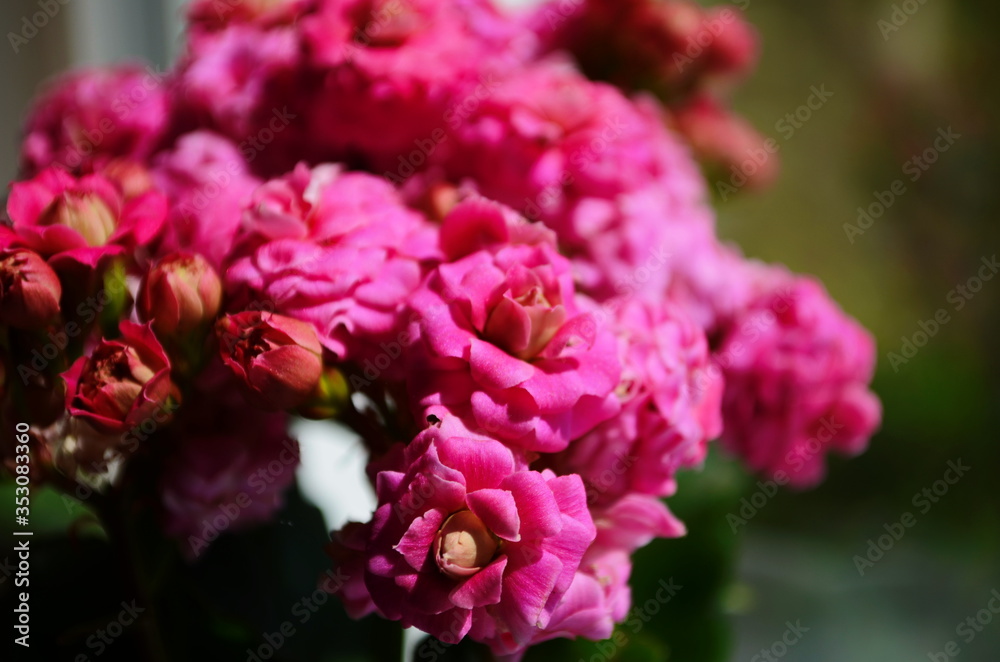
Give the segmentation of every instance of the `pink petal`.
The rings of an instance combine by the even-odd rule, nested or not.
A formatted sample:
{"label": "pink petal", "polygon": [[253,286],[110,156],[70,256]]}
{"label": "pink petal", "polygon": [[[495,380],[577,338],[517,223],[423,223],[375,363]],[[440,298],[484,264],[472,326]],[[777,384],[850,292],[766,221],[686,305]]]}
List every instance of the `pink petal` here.
{"label": "pink petal", "polygon": [[466,499],[470,508],[495,535],[509,541],[516,542],[520,540],[520,521],[516,504],[513,496],[509,491],[496,489],[482,489],[468,494]]}
{"label": "pink petal", "polygon": [[502,595],[503,581],[503,574],[508,562],[506,557],[502,556],[454,589],[450,595],[451,599],[456,606],[467,609],[496,604],[500,601]]}

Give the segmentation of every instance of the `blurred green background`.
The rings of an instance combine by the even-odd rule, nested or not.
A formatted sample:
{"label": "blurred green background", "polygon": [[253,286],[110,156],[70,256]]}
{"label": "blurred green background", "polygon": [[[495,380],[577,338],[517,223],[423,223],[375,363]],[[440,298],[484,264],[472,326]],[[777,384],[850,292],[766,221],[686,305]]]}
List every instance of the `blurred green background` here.
{"label": "blurred green background", "polygon": [[[1000,658],[1000,615],[982,612],[1000,586],[1000,455],[997,429],[1000,424],[999,277],[990,280],[957,311],[953,291],[977,274],[982,261],[1000,253],[998,210],[1000,95],[995,82],[1000,61],[1000,6],[981,0],[798,2],[794,0],[749,0],[745,14],[761,33],[764,51],[758,71],[735,96],[735,107],[781,146],[782,175],[773,189],[718,202],[720,234],[741,244],[747,254],[819,276],[844,308],[874,331],[880,348],[875,388],[885,405],[885,423],[866,454],[849,461],[833,460],[827,482],[808,492],[780,491],[734,534],[729,520],[758,488],[727,459],[714,455],[705,474],[685,476],[671,505],[692,531],[685,541],[660,541],[640,553],[633,583],[637,606],[649,605],[640,628],[623,627],[628,647],[554,644],[528,659],[726,661],[780,659],[815,662],[994,661]],[[320,547],[326,534],[318,512],[295,498],[276,524],[249,535],[223,539],[198,570],[187,574],[176,596],[157,605],[169,651],[180,659],[246,660],[246,648],[280,627],[326,565]],[[85,637],[113,617],[127,588],[105,579],[119,575],[120,563],[95,529],[76,520],[84,512],[51,495],[34,506],[37,647],[38,660],[74,659],[70,651],[94,655]],[[375,623],[348,623],[338,604],[324,606],[272,660],[361,660],[363,649],[389,636]],[[897,370],[887,358],[943,307],[951,319]],[[834,95],[787,139],[775,125],[807,101],[812,86],[824,86]],[[908,511],[916,521],[862,576],[856,561]],[[912,500],[959,460],[971,469],[927,510]],[[885,198],[897,179],[905,189],[863,233],[849,237],[844,224],[858,224],[858,210]],[[947,128],[960,135],[915,181],[911,164]],[[64,65],[41,50],[30,61],[3,54],[4,74],[33,67],[40,76]],[[130,632],[100,655],[102,660],[138,660]],[[477,659],[475,650],[440,652],[424,645],[416,659]],[[665,605],[654,600],[661,581],[671,578],[683,588]],[[790,624],[809,628],[790,646],[778,646]],[[11,576],[0,571],[3,612],[9,615]],[[25,99],[4,101],[6,117],[21,115]],[[978,614],[991,622],[958,632],[961,622]],[[178,567],[179,559],[167,558],[147,574]],[[961,652],[954,656],[942,653],[952,640]],[[4,135],[17,133],[7,121]]]}

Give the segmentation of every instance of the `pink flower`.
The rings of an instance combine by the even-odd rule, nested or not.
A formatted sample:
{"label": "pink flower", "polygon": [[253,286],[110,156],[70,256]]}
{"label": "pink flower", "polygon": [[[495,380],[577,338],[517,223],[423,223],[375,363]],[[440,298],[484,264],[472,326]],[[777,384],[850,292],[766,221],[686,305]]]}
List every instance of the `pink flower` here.
{"label": "pink flower", "polygon": [[459,104],[477,93],[489,95],[493,71],[520,63],[524,45],[514,39],[519,34],[532,42],[531,36],[516,32],[515,25],[485,0],[319,0],[319,11],[301,21],[305,49],[310,63],[325,74],[318,98],[307,111],[310,135],[339,158],[359,155],[372,168],[404,179],[425,164],[429,153],[436,151]]}
{"label": "pink flower", "polygon": [[[621,370],[612,333],[577,305],[570,264],[549,242],[531,244],[495,244],[438,267],[410,300],[411,308],[418,317],[420,340],[409,369],[411,398],[421,420],[433,415],[444,421],[457,415],[470,431],[486,433],[530,450],[557,451],[618,411],[618,402],[612,391],[617,386]],[[471,210],[462,204],[452,212],[470,237],[489,236],[489,230],[473,231],[475,223],[496,230],[506,223],[499,208],[475,203]],[[451,229],[442,232],[447,247]],[[445,219],[446,228],[456,221]]]}
{"label": "pink flower", "polygon": [[[611,638],[615,624],[625,621],[631,604],[631,592],[628,582],[632,569],[631,554],[656,538],[673,538],[685,535],[685,526],[657,499],[634,494],[624,497],[611,505],[592,511],[597,532],[595,540],[587,550],[570,587],[560,601],[547,625],[533,636],[532,645],[556,638],[571,638],[582,637],[596,641]],[[519,660],[521,656],[514,654],[504,662]]]}
{"label": "pink flower", "polygon": [[419,628],[446,642],[455,642],[467,635],[490,644],[498,654],[525,648],[538,628],[544,628],[568,587],[595,532],[579,477],[529,471],[510,449],[495,441],[448,437],[434,427],[423,432],[405,449],[399,469],[380,471],[377,481],[379,506],[370,525],[366,554],[368,559],[366,581],[373,602],[385,617]]}
{"label": "pink flower", "polygon": [[205,131],[197,131],[180,137],[172,151],[161,153],[157,158],[152,173],[157,186],[166,193],[171,203],[168,220],[159,248],[160,255],[183,251],[192,251],[201,254],[220,272],[224,261],[231,252],[239,228],[243,208],[261,181],[250,173],[247,164],[236,145],[218,135]]}
{"label": "pink flower", "polygon": [[421,216],[405,208],[392,186],[377,177],[358,173],[343,173],[335,166],[319,166],[311,170],[302,166],[284,178],[270,182],[257,191],[244,216],[245,231],[240,246],[249,255],[235,261],[227,273],[227,284],[234,294],[242,292],[247,299],[271,301],[277,312],[314,324],[322,344],[342,359],[360,362],[384,353],[379,344],[398,342],[399,333],[406,333],[403,315],[407,297],[417,288],[425,271],[423,263],[436,257],[436,232]]}
{"label": "pink flower", "polygon": [[671,261],[681,258],[683,246],[677,245],[677,234],[712,234],[713,222],[702,177],[684,145],[666,130],[662,111],[650,100],[632,102],[612,87],[589,81],[567,66],[545,61],[513,73],[456,128],[454,144],[439,153],[439,162],[454,179],[471,178],[483,194],[510,206],[532,220],[541,220],[558,234],[561,248],[576,262],[586,292],[600,299],[642,291],[658,297],[666,285]]}
{"label": "pink flower", "polygon": [[875,366],[875,345],[870,335],[831,301],[822,286],[812,279],[794,276],[779,268],[759,269],[756,276],[760,294],[729,324],[714,358],[725,374],[724,421],[723,443],[752,469],[773,476],[784,474],[792,485],[804,487],[820,482],[824,473],[824,454],[830,450],[851,456],[862,452],[879,424],[881,409],[877,397],[867,389]]}
{"label": "pink flower", "polygon": [[22,167],[26,175],[33,176],[45,168],[56,165],[70,171],[85,171],[95,163],[116,157],[124,157],[140,161],[149,157],[162,139],[168,120],[168,103],[162,75],[151,66],[126,65],[106,69],[80,71],[60,79],[34,103],[25,127],[25,136],[21,153]]}
{"label": "pink flower", "polygon": [[298,444],[286,435],[286,416],[242,407],[236,407],[215,398],[210,405],[198,406],[192,411],[185,409],[169,432],[171,445],[158,480],[164,530],[167,534],[183,542],[181,549],[189,559],[197,558],[217,537],[228,531],[244,530],[252,525],[267,521],[282,504],[284,492],[292,482],[300,459]]}
{"label": "pink flower", "polygon": [[233,141],[258,173],[279,173],[287,171],[299,160],[305,157],[312,143],[304,130],[302,112],[310,97],[301,63],[301,46],[297,30],[290,26],[265,27],[241,22],[221,31],[200,34],[191,42],[189,52],[179,65],[173,94],[179,126],[188,130],[205,129],[220,133]]}
{"label": "pink flower", "polygon": [[102,175],[87,175],[78,179],[57,168],[48,168],[33,179],[13,184],[8,203],[8,213],[13,223],[12,229],[0,228],[0,234],[15,234],[18,242],[43,255],[53,264],[63,261],[70,261],[95,268],[104,256],[126,254],[151,241],[160,231],[166,216],[166,200],[162,194],[152,191],[126,201],[117,187]]}
{"label": "pink flower", "polygon": [[171,403],[179,402],[180,396],[170,377],[170,361],[149,326],[122,321],[119,326],[121,337],[114,340],[101,340],[88,356],[81,357],[62,375],[67,384],[66,406],[70,414],[88,423],[97,431],[108,434],[126,433],[148,420],[170,419]]}
{"label": "pink flower", "polygon": [[303,403],[319,383],[322,369],[322,348],[311,324],[276,314],[247,311],[221,318],[216,327],[221,359],[237,378],[251,403],[266,410],[283,410],[293,408]]}
{"label": "pink flower", "polygon": [[586,484],[591,505],[606,504],[630,493],[669,497],[675,491],[674,474],[678,469],[698,466],[707,453],[707,442],[721,432],[722,381],[712,377],[708,345],[703,331],[675,307],[633,299],[616,303],[616,327],[624,369],[618,393],[623,405],[621,412],[572,444],[553,462],[560,472],[580,473]]}
{"label": "pink flower", "polygon": [[39,254],[26,249],[0,246],[0,323],[16,328],[29,329],[38,329],[54,319],[60,313],[60,300],[62,293],[62,287],[58,276]]}
{"label": "pink flower", "polygon": [[206,327],[213,321],[221,306],[222,294],[222,285],[218,275],[201,255],[189,253],[176,253],[161,260],[147,273],[140,287],[136,307],[140,318],[151,323],[152,327],[160,336],[177,338]]}

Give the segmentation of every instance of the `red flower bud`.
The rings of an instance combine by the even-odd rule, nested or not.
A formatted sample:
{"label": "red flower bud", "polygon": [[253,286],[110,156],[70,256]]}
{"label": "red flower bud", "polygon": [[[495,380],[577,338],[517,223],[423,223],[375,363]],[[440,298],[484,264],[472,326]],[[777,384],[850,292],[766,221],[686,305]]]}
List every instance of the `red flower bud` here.
{"label": "red flower bud", "polygon": [[162,337],[174,337],[189,333],[214,320],[220,308],[222,296],[222,285],[219,277],[211,266],[202,256],[195,254],[173,254],[163,259],[148,272],[139,290],[137,308],[140,319],[150,322],[155,332]]}
{"label": "red flower bud", "polygon": [[170,378],[170,361],[149,326],[124,321],[120,323],[121,338],[114,340],[102,340],[89,356],[81,357],[62,375],[67,383],[66,405],[72,415],[87,422],[100,433],[115,434],[126,432],[148,421],[158,424],[166,423],[171,414],[170,399],[179,400],[179,393]]}
{"label": "red flower bud", "polygon": [[274,410],[290,409],[304,403],[317,386],[322,370],[322,348],[312,325],[292,318],[266,313],[248,311],[225,317],[217,323],[216,332],[220,342],[220,352],[224,362],[244,384],[248,398],[253,405]]}
{"label": "red flower bud", "polygon": [[59,313],[59,304],[62,293],[61,284],[56,274],[38,254],[27,249],[7,248],[0,250],[0,323],[14,327],[25,329],[35,329],[43,326]]}

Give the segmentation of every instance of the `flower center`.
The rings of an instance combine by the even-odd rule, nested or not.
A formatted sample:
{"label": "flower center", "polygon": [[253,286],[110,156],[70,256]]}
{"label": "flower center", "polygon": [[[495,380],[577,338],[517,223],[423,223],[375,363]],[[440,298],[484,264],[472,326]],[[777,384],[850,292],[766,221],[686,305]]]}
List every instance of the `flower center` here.
{"label": "flower center", "polygon": [[468,509],[453,514],[445,521],[438,533],[434,542],[434,556],[440,570],[449,577],[458,578],[468,577],[478,572],[493,559],[499,544],[497,539],[479,518]]}

